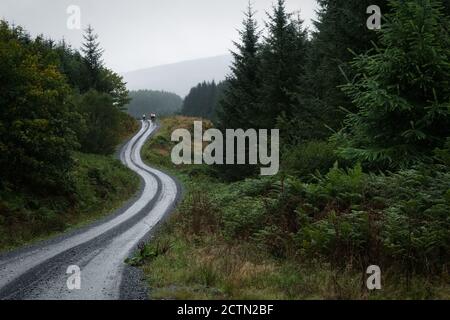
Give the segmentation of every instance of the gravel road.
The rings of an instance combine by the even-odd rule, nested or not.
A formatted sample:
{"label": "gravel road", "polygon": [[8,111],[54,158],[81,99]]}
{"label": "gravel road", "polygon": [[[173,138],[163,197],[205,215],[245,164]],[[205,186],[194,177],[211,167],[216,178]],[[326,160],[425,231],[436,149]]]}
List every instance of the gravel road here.
{"label": "gravel road", "polygon": [[[121,149],[120,156],[122,162],[141,177],[141,191],[123,207],[108,217],[91,225],[34,245],[0,256],[0,299],[17,300],[105,300],[128,299],[146,299],[146,291],[140,280],[140,272],[128,266],[124,262],[133,252],[141,241],[151,236],[156,227],[174,208],[181,194],[179,184],[172,177],[143,163],[140,152],[145,142],[158,129],[156,125],[149,122],[143,122],[140,131]],[[67,283],[72,274],[67,274],[68,266],[77,266],[80,270],[80,289],[69,289]]]}

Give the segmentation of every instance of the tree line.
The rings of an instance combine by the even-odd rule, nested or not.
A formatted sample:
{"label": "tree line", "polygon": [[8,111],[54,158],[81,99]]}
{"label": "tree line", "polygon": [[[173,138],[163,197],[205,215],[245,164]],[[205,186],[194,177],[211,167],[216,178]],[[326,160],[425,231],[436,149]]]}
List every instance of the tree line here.
{"label": "tree line", "polygon": [[196,117],[200,117],[208,119],[215,119],[217,115],[217,111],[220,100],[225,89],[227,85],[227,82],[219,82],[217,85],[214,80],[210,82],[205,81],[192,88],[187,96],[185,97],[181,111],[181,114],[188,116]]}
{"label": "tree line", "polygon": [[104,66],[102,59],[102,50],[92,26],[87,28],[84,35],[84,42],[81,51],[75,50],[63,40],[56,42],[41,35],[33,39],[22,27],[10,25],[7,21],[0,21],[0,88],[0,168],[1,174],[0,187],[26,187],[32,190],[56,194],[69,192],[71,187],[71,170],[74,164],[72,153],[76,151],[100,154],[111,154],[122,137],[135,127],[135,123],[121,110],[129,101],[128,92],[121,76]]}
{"label": "tree line", "polygon": [[313,140],[331,140],[340,142],[336,148],[341,158],[356,162],[362,162],[365,166],[380,169],[394,169],[429,158],[436,148],[443,147],[450,132],[449,120],[449,70],[448,1],[431,0],[423,1],[377,1],[383,13],[382,29],[378,31],[369,30],[366,25],[367,18],[366,9],[372,1],[341,1],[319,0],[320,9],[313,33],[308,33],[300,17],[286,11],[285,0],[279,0],[267,17],[264,30],[258,27],[252,7],[248,8],[233,56],[234,60],[224,93],[217,110],[216,126],[220,128],[279,128],[282,135],[282,146],[286,155],[295,148]]}
{"label": "tree line", "polygon": [[141,118],[143,114],[155,113],[159,116],[165,116],[177,113],[179,113],[182,107],[183,99],[179,96],[177,94],[163,91],[147,90],[139,90],[135,91],[130,91],[129,95],[130,101],[126,108],[128,113],[135,118]]}

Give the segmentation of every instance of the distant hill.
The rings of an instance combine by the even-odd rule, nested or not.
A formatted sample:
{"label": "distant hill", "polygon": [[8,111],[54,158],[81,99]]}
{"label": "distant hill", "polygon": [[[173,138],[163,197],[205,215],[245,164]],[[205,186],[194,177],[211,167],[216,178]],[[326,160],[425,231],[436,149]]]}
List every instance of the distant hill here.
{"label": "distant hill", "polygon": [[231,55],[224,55],[214,57],[185,61],[173,64],[159,66],[128,72],[123,74],[129,90],[139,90],[143,89],[158,90],[173,92],[183,97],[187,95],[192,87],[203,81],[210,81],[214,80],[218,82],[222,81],[230,71],[231,59]]}

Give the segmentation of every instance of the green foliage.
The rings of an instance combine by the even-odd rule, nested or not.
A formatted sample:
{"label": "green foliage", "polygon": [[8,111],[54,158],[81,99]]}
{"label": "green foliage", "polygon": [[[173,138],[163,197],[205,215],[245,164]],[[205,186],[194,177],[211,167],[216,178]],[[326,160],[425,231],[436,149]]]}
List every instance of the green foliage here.
{"label": "green foliage", "polygon": [[309,141],[294,147],[290,148],[283,153],[282,166],[284,171],[305,179],[310,179],[312,175],[317,173],[326,174],[338,159],[336,152],[336,147],[333,143],[321,141]]}
{"label": "green foliage", "polygon": [[215,213],[217,205],[208,195],[208,190],[206,190],[203,183],[199,183],[196,187],[192,189],[190,193],[186,196],[186,200],[183,202],[182,209],[186,214],[182,217],[183,224],[186,226],[185,233],[201,234],[203,232],[211,233],[218,229],[219,223]]}
{"label": "green foliage", "polygon": [[324,107],[321,102],[305,93],[303,87],[299,87],[297,92],[292,93],[293,104],[295,104],[295,108],[292,115],[288,118],[285,114],[277,118],[276,126],[280,131],[281,144],[286,147],[291,147],[295,149],[297,145],[305,144],[312,140],[325,140],[333,132],[328,125],[326,117],[329,115],[324,111]]}
{"label": "green foliage", "polygon": [[115,107],[122,111],[126,110],[126,106],[131,100],[128,89],[126,88],[126,84],[121,76],[111,70],[107,69],[102,69],[101,72],[102,89],[101,91],[109,94],[112,98],[114,107]]}
{"label": "green foliage", "polygon": [[308,55],[306,75],[302,90],[299,92],[298,99],[306,99],[311,108],[313,113],[318,119],[320,124],[324,123],[336,130],[341,128],[345,115],[339,108],[344,106],[350,109],[355,110],[349,104],[349,98],[338,88],[347,82],[346,77],[351,79],[354,75],[348,64],[353,58],[355,53],[362,54],[372,48],[372,44],[377,42],[378,33],[367,28],[366,23],[367,18],[366,9],[371,5],[375,4],[379,6],[383,16],[388,13],[387,0],[380,0],[375,3],[370,0],[318,0],[320,7],[318,14],[318,19],[314,22],[315,30],[312,34],[311,47]]}
{"label": "green foliage", "polygon": [[[155,298],[266,298],[281,297],[285,299],[305,298],[350,299],[416,298],[420,299],[441,298],[448,296],[448,287],[445,283],[450,251],[449,224],[450,178],[447,167],[440,164],[435,166],[424,166],[387,175],[364,173],[360,164],[346,170],[335,166],[323,174],[318,174],[307,183],[295,176],[248,179],[233,183],[224,183],[207,176],[190,175],[190,170],[184,169],[175,172],[185,184],[186,195],[182,204],[157,237],[170,244],[170,249],[163,254],[154,254],[158,243],[149,242],[146,254],[139,254],[138,262],[142,264]],[[373,264],[381,265],[383,272],[383,291],[374,293],[364,290],[366,267]],[[164,119],[163,136],[149,143],[154,151],[166,145],[174,119]],[[170,157],[164,152],[152,157],[149,149],[145,154],[149,161]],[[322,142],[315,142],[311,149],[311,156]],[[157,163],[165,163],[170,170],[171,165],[160,159]],[[443,149],[438,153],[443,156],[447,150]]]}
{"label": "green foliage", "polygon": [[181,110],[181,114],[186,116],[206,118],[211,120],[216,117],[216,111],[218,107],[218,103],[225,87],[226,87],[226,82],[222,82],[216,85],[216,84],[213,80],[211,83],[207,82],[200,83],[195,87],[191,89],[189,93],[185,98]]}
{"label": "green foliage", "polygon": [[82,91],[86,89],[85,78],[86,71],[86,67],[82,55],[76,50],[75,50],[63,40],[55,46],[51,44],[44,46],[39,50],[39,54],[44,55],[53,56],[53,63],[58,66],[59,71],[65,76],[69,85],[76,91]]}
{"label": "green foliage", "polygon": [[291,14],[287,12],[284,0],[278,0],[272,11],[268,16],[268,20],[266,24],[268,34],[264,39],[261,52],[261,66],[260,70],[261,84],[259,92],[260,97],[258,114],[252,115],[258,119],[258,128],[274,128],[277,122],[278,117],[282,116],[289,118],[293,116],[295,107],[291,93],[300,85],[300,76],[304,72],[305,68],[307,48],[307,34],[302,25],[303,23],[300,19],[294,20]]}
{"label": "green foliage", "polygon": [[68,174],[72,166],[71,152],[77,145],[75,134],[70,128],[69,123],[74,117],[73,110],[69,109],[68,103],[70,90],[62,76],[54,65],[48,65],[41,56],[33,55],[32,50],[28,47],[22,44],[23,32],[19,29],[12,31],[4,21],[0,23],[0,58],[2,62],[0,68],[0,85],[2,89],[0,93],[0,166],[2,174],[2,183],[8,181],[17,184],[26,184],[33,189],[49,188],[55,192],[68,190],[71,184]]}
{"label": "green foliage", "polygon": [[450,242],[449,222],[450,178],[447,170],[440,167],[410,169],[386,176],[363,173],[361,165],[357,165],[353,169],[343,170],[335,166],[325,175],[318,175],[316,182],[302,183],[297,178],[288,178],[281,181],[274,179],[252,179],[220,187],[214,192],[204,192],[218,206],[211,213],[218,219],[222,236],[230,242],[241,240],[251,242],[278,257],[299,256],[303,259],[319,259],[330,263],[337,267],[352,266],[356,268],[362,268],[374,262],[409,272],[439,272],[447,265]]}
{"label": "green foliage", "polygon": [[381,30],[380,47],[374,52],[358,56],[352,63],[353,68],[357,71],[357,75],[353,81],[342,88],[359,110],[348,117],[347,127],[351,144],[340,153],[346,157],[360,160],[371,166],[388,167],[406,166],[428,158],[434,149],[443,145],[450,132],[450,92],[449,88],[450,70],[450,37],[448,31],[448,16],[443,15],[440,1],[429,0],[425,1],[391,1],[393,13],[388,16],[388,21]]}
{"label": "green foliage", "polygon": [[72,193],[68,196],[60,196],[48,193],[37,194],[26,186],[3,188],[0,192],[0,251],[24,244],[62,231],[94,221],[109,213],[131,197],[138,187],[139,179],[130,173],[119,161],[109,157],[76,153],[74,157],[74,167],[69,173],[73,182]]}
{"label": "green foliage", "polygon": [[244,239],[248,240],[256,232],[262,228],[262,224],[264,221],[265,212],[266,212],[263,201],[257,198],[243,197],[238,201],[234,201],[228,204],[222,216],[223,222],[223,231],[226,238],[231,239]]}
{"label": "green foliage", "polygon": [[441,163],[442,163],[448,167],[450,167],[450,138],[447,138],[447,140],[445,145],[443,148],[439,148],[435,150],[435,158]]}
{"label": "green foliage", "polygon": [[[228,86],[221,101],[216,123],[220,129],[238,129],[261,128],[265,129],[280,128],[283,136],[287,133],[284,126],[278,126],[279,118],[285,119],[292,117],[294,107],[291,93],[299,85],[300,75],[304,70],[307,42],[307,33],[303,28],[301,19],[295,20],[286,10],[284,1],[279,0],[273,8],[273,12],[268,15],[268,21],[266,25],[268,34],[260,44],[260,36],[252,7],[248,8],[240,35],[240,42],[235,44],[238,50],[233,55],[232,73],[227,80]],[[255,175],[258,167],[247,165],[224,166],[217,167],[218,174],[230,181],[237,180]]]}
{"label": "green foliage", "polygon": [[82,152],[101,154],[112,154],[120,141],[121,136],[121,132],[120,128],[121,124],[121,112],[114,105],[114,100],[110,95],[94,91],[90,91],[79,98],[78,107],[80,112],[85,119],[87,129],[84,135],[80,139]]}
{"label": "green foliage", "polygon": [[82,94],[83,93],[93,90],[103,93],[107,93],[112,97],[114,106],[120,110],[124,110],[126,105],[130,102],[129,94],[122,76],[109,69],[105,68],[103,64],[102,57],[104,50],[100,47],[100,43],[98,41],[98,35],[94,34],[94,29],[89,25],[83,36],[85,41],[81,50],[84,54],[82,61],[82,65],[79,67],[84,78],[82,83],[80,86]]}
{"label": "green foliage", "polygon": [[[136,123],[118,109],[127,101],[128,93],[120,76],[96,63],[96,67],[101,80],[104,93],[90,92],[92,84],[86,74],[88,56],[85,60],[78,51],[71,49],[64,41],[57,43],[40,35],[33,40],[21,27],[11,27],[6,21],[0,21],[0,94],[0,248],[18,244],[65,229],[73,222],[78,223],[112,208],[133,190],[133,179],[119,163],[110,159],[100,159],[74,154],[75,149],[104,154],[113,152],[120,139],[136,129]],[[95,55],[95,50],[89,53],[92,59]],[[88,91],[83,97],[77,93]]]}
{"label": "green foliage", "polygon": [[83,37],[85,41],[81,50],[84,54],[83,58],[86,68],[87,74],[86,72],[87,91],[91,88],[102,92],[101,83],[103,64],[102,58],[103,52],[98,41],[98,35],[94,33],[94,31],[91,25],[89,25],[84,34]]}
{"label": "green foliage", "polygon": [[[308,39],[300,18],[294,19],[286,10],[284,1],[279,0],[268,17],[266,35],[261,41],[250,6],[243,25],[232,68],[215,123],[220,128],[280,128],[282,135],[282,173],[278,177],[246,179],[255,172],[248,166],[228,166],[215,171],[214,176],[203,165],[181,171],[188,176],[188,196],[177,214],[178,219],[167,232],[178,245],[178,250],[157,259],[147,268],[169,266],[162,281],[154,283],[171,283],[170,270],[176,269],[176,280],[188,287],[182,293],[189,297],[193,286],[199,285],[198,296],[237,296],[237,288],[263,288],[270,280],[288,297],[317,293],[321,297],[346,298],[414,297],[423,298],[448,296],[447,274],[450,248],[450,189],[449,163],[450,135],[450,71],[449,2],[435,0],[379,1],[384,18],[380,32],[368,30],[366,8],[373,3],[369,1],[321,0],[316,29]],[[365,292],[363,279],[367,266],[379,264],[390,283],[389,294]],[[244,267],[233,260],[244,259],[253,271],[273,261],[289,268],[281,273],[275,268],[260,277],[238,277]],[[257,254],[261,260],[254,264],[250,263],[249,252]],[[305,269],[312,268],[311,279],[306,279]],[[193,190],[201,179],[202,188]],[[319,289],[313,281],[326,285]],[[207,286],[220,288],[217,293]],[[161,152],[156,159],[165,158]]]}
{"label": "green foliage", "polygon": [[256,110],[256,106],[259,99],[258,90],[260,83],[258,73],[260,66],[259,50],[260,50],[258,26],[254,18],[254,13],[250,4],[243,23],[243,30],[239,31],[240,39],[240,43],[234,42],[237,52],[232,52],[234,61],[231,67],[232,74],[227,77],[227,86],[219,103],[217,124],[221,129],[228,128],[241,129],[254,127],[254,118]]}
{"label": "green foliage", "polygon": [[221,101],[218,114],[217,125],[222,128],[274,128],[280,116],[289,119],[296,113],[300,113],[307,105],[296,105],[292,94],[301,84],[301,76],[305,69],[308,43],[306,31],[303,27],[303,21],[299,18],[295,19],[287,12],[284,0],[279,0],[268,17],[266,25],[267,35],[260,42],[260,35],[252,7],[248,8],[240,35],[240,42],[235,44],[237,51],[232,53],[234,58],[231,75],[227,78],[228,86]]}
{"label": "green foliage", "polygon": [[440,272],[442,266],[448,264],[450,248],[450,198],[450,173],[446,170],[442,171],[434,167],[406,170],[386,179],[383,184],[385,194],[381,195],[396,199],[388,202],[388,207],[385,211],[384,226],[382,230],[382,241],[389,255],[396,258],[399,264],[404,264],[412,271]]}
{"label": "green foliage", "polygon": [[306,200],[298,210],[303,227],[298,234],[298,242],[303,252],[312,255],[322,254],[332,261],[345,264],[352,261],[366,264],[370,261],[380,261],[410,271],[440,272],[448,261],[448,252],[450,241],[448,229],[450,220],[448,216],[449,204],[446,196],[450,180],[447,170],[443,171],[437,167],[430,169],[422,168],[403,171],[389,176],[364,175],[358,167],[347,174],[340,169],[334,169],[316,184],[308,185],[304,191]]}

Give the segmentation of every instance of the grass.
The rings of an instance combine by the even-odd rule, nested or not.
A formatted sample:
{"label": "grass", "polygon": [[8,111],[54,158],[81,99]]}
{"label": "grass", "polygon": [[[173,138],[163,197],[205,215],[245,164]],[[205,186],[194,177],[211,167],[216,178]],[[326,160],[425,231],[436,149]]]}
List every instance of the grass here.
{"label": "grass", "polygon": [[[236,189],[245,187],[246,181],[230,184],[212,178],[211,169],[205,166],[174,166],[170,160],[170,150],[174,144],[170,140],[170,133],[177,128],[191,128],[195,119],[183,117],[162,119],[162,129],[146,145],[143,152],[144,160],[175,175],[183,182],[186,192],[185,197],[178,209],[164,225],[152,241],[142,246],[130,263],[141,266],[151,291],[150,299],[192,299],[196,300],[209,299],[254,299],[258,300],[267,299],[375,299],[450,299],[450,288],[446,280],[430,278],[423,275],[415,275],[409,279],[391,270],[383,271],[382,278],[383,289],[379,291],[368,291],[365,285],[366,275],[351,268],[339,268],[318,260],[304,261],[294,254],[278,257],[271,254],[267,247],[259,245],[250,235],[236,240],[225,235],[245,225],[251,226],[252,222],[239,220],[240,215],[258,221],[258,210],[248,213],[253,208],[258,208],[260,204],[256,195],[260,192],[255,190],[255,197],[250,196],[246,199],[238,198]],[[238,220],[227,218],[226,214],[231,214]],[[240,229],[239,234],[246,234]],[[261,189],[264,183],[262,179]]]}
{"label": "grass", "polygon": [[38,195],[25,189],[19,190],[3,190],[0,194],[0,252],[9,250],[47,238],[74,228],[86,225],[105,216],[125,203],[137,191],[139,184],[139,179],[134,173],[124,166],[116,159],[111,156],[105,156],[77,153],[74,156],[76,164],[73,170],[74,192],[71,196],[48,196]]}

